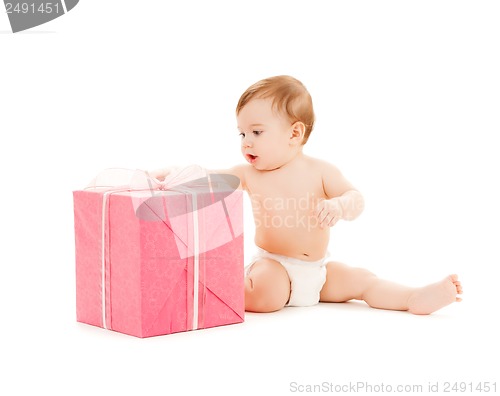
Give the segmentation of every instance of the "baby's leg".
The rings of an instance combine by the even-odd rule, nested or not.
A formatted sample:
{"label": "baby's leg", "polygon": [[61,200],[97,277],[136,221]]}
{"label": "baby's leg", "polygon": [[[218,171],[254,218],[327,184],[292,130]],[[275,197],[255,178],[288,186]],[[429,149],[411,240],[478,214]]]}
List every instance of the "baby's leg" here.
{"label": "baby's leg", "polygon": [[321,292],[320,300],[326,302],[344,302],[352,299],[363,300],[372,307],[381,309],[400,310],[407,310],[416,314],[429,314],[453,302],[462,300],[456,296],[462,293],[462,288],[456,275],[452,275],[439,282],[423,287],[417,288],[404,286],[396,283],[381,279],[365,269],[348,267],[344,264],[336,262],[330,262],[327,266],[327,280]]}
{"label": "baby's leg", "polygon": [[290,296],[290,281],[287,273],[285,269],[279,262],[267,258],[263,258],[254,263],[245,279],[245,310],[253,312],[269,312],[276,311],[284,307],[288,301]]}

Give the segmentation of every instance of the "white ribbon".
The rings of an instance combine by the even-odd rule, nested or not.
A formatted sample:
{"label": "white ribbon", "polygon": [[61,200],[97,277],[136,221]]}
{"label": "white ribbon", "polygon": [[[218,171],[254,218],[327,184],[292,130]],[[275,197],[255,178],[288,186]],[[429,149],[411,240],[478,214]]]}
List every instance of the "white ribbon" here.
{"label": "white ribbon", "polygon": [[198,317],[199,295],[199,226],[198,217],[197,202],[197,198],[194,193],[192,197],[193,211],[193,224],[194,232],[193,236],[194,252],[194,261],[193,300],[193,309],[192,326],[192,330],[196,330],[198,327]]}

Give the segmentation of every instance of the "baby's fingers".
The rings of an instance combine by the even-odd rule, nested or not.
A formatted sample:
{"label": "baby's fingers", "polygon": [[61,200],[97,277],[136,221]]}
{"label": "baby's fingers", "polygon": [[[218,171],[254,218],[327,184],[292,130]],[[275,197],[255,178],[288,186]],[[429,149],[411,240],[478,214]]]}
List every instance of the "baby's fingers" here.
{"label": "baby's fingers", "polygon": [[329,223],[330,220],[328,216],[328,212],[327,211],[323,211],[318,217],[318,221],[321,228],[324,228],[325,225]]}
{"label": "baby's fingers", "polygon": [[319,218],[320,215],[325,208],[325,200],[320,200],[322,201],[319,201],[315,208],[314,215],[315,216]]}
{"label": "baby's fingers", "polygon": [[339,217],[337,216],[333,216],[329,222],[328,221],[328,226],[331,227],[335,225],[339,220]]}
{"label": "baby's fingers", "polygon": [[322,201],[319,201],[315,208],[314,212],[314,216],[319,218],[322,214],[325,209],[326,209],[325,207],[324,200],[320,200]]}

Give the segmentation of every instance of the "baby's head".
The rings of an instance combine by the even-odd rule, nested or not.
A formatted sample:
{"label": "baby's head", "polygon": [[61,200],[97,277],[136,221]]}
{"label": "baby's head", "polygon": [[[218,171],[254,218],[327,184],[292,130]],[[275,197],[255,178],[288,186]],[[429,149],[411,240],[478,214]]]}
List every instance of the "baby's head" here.
{"label": "baby's head", "polygon": [[313,128],[315,119],[313,108],[312,99],[305,86],[298,80],[290,76],[283,75],[268,78],[258,81],[247,89],[240,98],[236,108],[236,115],[238,115],[245,105],[253,99],[272,99],[272,106],[274,111],[287,117],[290,123],[303,122],[305,129],[302,144],[306,143]]}
{"label": "baby's head", "polygon": [[238,127],[242,136],[242,151],[247,160],[258,169],[275,169],[272,167],[279,167],[293,156],[307,141],[313,128],[315,118],[313,108],[311,96],[303,84],[295,78],[288,76],[276,76],[259,81],[248,88],[240,98],[236,110],[238,122]]}

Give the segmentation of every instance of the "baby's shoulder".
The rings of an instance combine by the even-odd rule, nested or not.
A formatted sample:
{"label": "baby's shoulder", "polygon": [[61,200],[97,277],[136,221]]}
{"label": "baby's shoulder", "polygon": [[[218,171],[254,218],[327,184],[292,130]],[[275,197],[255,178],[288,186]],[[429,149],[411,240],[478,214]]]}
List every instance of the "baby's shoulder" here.
{"label": "baby's shoulder", "polygon": [[326,174],[339,173],[340,171],[335,165],[325,160],[308,156],[303,157],[307,163],[308,167],[323,174]]}

